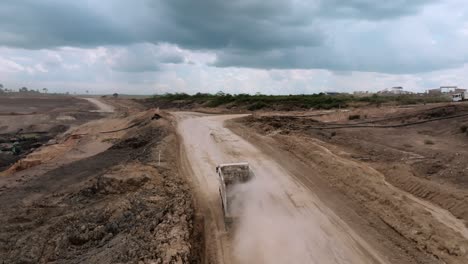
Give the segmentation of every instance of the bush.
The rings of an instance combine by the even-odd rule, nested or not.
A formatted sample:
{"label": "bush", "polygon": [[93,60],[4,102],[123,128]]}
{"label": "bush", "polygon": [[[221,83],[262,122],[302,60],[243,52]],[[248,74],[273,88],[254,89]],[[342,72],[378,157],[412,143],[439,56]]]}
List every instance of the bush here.
{"label": "bush", "polygon": [[350,120],[355,120],[360,119],[360,115],[358,114],[354,115],[351,115],[347,118]]}
{"label": "bush", "polygon": [[257,102],[253,104],[248,107],[248,110],[253,111],[258,110],[264,108],[268,106],[266,103],[262,102]]}
{"label": "bush", "polygon": [[229,94],[224,94],[226,95],[221,95],[217,96],[212,100],[207,103],[207,106],[210,107],[217,107],[221,105],[227,104],[232,102],[235,101],[235,97]]}
{"label": "bush", "polygon": [[[208,107],[217,107],[225,105],[235,105],[254,110],[260,109],[266,106],[273,106],[279,109],[287,109],[292,110],[300,108],[307,109],[321,109],[344,108],[351,104],[356,103],[362,105],[363,103],[378,106],[387,103],[399,104],[435,102],[447,101],[447,97],[433,97],[414,95],[387,96],[374,94],[375,95],[364,97],[356,97],[347,94],[329,95],[321,93],[317,94],[281,95],[266,95],[258,93],[254,95],[246,94],[231,94],[219,92],[215,94],[203,93],[198,93],[191,95],[184,93],[168,93],[160,95],[156,95],[152,98],[159,101],[172,101],[181,100],[201,104]],[[355,119],[362,119],[360,117]]]}

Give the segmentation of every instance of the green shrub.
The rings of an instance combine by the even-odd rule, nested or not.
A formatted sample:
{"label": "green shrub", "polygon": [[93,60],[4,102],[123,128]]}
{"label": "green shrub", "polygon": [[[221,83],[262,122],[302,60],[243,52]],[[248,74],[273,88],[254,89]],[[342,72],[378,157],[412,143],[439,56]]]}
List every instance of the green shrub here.
{"label": "green shrub", "polygon": [[248,107],[248,110],[253,111],[258,110],[264,108],[268,106],[266,103],[262,102],[257,102],[253,104]]}
{"label": "green shrub", "polygon": [[229,94],[224,94],[226,95],[222,95],[214,97],[214,99],[208,102],[207,105],[209,107],[217,107],[221,105],[227,104],[232,102],[235,101],[235,97]]}
{"label": "green shrub", "polygon": [[317,94],[281,95],[265,95],[258,93],[254,95],[246,94],[227,94],[219,92],[215,94],[203,93],[198,93],[191,95],[184,93],[168,93],[161,95],[155,95],[153,100],[164,101],[172,101],[183,100],[192,102],[202,104],[208,107],[216,107],[232,103],[238,106],[255,109],[260,109],[266,106],[271,105],[277,106],[281,109],[295,109],[299,108],[308,109],[322,109],[343,108],[352,103],[365,103],[379,106],[386,103],[401,104],[428,103],[447,101],[447,97],[433,96],[407,95],[379,95],[375,94],[371,96],[361,97],[356,97],[347,94],[329,95],[323,93]]}

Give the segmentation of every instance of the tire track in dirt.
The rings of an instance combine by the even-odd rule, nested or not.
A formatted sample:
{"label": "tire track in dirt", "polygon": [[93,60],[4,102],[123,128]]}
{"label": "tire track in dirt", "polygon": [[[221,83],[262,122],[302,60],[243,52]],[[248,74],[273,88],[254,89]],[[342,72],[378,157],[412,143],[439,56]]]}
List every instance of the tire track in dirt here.
{"label": "tire track in dirt", "polygon": [[[207,227],[213,229],[207,239],[208,251],[214,252],[214,263],[286,263],[290,261],[297,263],[385,263],[378,253],[337,216],[316,196],[273,160],[248,142],[224,127],[223,122],[242,115],[211,116],[193,113],[178,112],[174,114],[178,123],[178,131],[181,137],[184,151],[192,172],[199,199],[204,200],[205,216],[212,223],[207,223]],[[235,162],[247,161],[257,176],[248,184],[240,186],[238,191],[242,193],[243,201],[237,201],[243,213],[239,221],[230,234],[225,233],[224,224],[218,191],[218,181],[214,168],[219,163]]]}

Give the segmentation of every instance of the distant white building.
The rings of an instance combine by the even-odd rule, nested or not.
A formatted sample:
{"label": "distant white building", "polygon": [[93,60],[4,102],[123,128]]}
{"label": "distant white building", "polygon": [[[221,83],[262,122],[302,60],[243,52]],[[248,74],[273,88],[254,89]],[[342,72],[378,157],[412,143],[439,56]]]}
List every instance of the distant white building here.
{"label": "distant white building", "polygon": [[390,91],[392,92],[390,93],[397,94],[403,94],[404,92],[403,87],[392,87]]}
{"label": "distant white building", "polygon": [[460,93],[466,91],[466,89],[457,88],[459,87],[457,86],[440,86],[439,88],[433,89],[428,90],[427,93],[431,95],[450,94],[456,93]]}
{"label": "distant white building", "polygon": [[405,94],[409,94],[412,92],[406,91],[402,88],[404,87],[399,86],[395,86],[397,87],[387,88],[378,92],[380,94],[387,94],[396,95]]}
{"label": "distant white building", "polygon": [[439,88],[441,93],[451,93],[455,92],[458,88],[457,86],[442,86]]}
{"label": "distant white building", "polygon": [[355,91],[354,90],[353,95],[358,96],[367,96],[371,94],[372,94],[372,92],[366,91]]}

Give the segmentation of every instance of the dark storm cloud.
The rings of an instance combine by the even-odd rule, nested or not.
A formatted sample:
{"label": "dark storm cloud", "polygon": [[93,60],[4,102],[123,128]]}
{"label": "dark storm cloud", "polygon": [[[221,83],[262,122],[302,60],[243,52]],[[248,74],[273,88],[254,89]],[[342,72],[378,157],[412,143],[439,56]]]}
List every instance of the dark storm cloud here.
{"label": "dark storm cloud", "polygon": [[334,18],[355,18],[373,20],[391,19],[413,14],[417,13],[424,5],[436,2],[439,0],[394,0],[390,1],[382,0],[323,0],[320,5],[321,14],[324,16],[328,16]]}
{"label": "dark storm cloud", "polygon": [[[130,45],[136,43],[171,43],[187,49],[196,49],[211,51],[219,55],[215,66],[224,67],[232,66],[262,68],[317,68],[335,70],[358,70],[392,72],[423,71],[448,65],[433,61],[421,63],[407,60],[394,61],[387,59],[373,61],[393,52],[393,47],[388,45],[384,38],[376,36],[377,40],[382,42],[380,46],[372,46],[373,39],[367,36],[369,41],[364,43],[359,39],[347,39],[339,36],[347,34],[348,26],[331,29],[336,21],[364,21],[371,24],[383,21],[397,21],[401,17],[417,14],[426,5],[437,0],[395,0],[391,1],[361,0],[319,0],[315,1],[299,0],[290,1],[282,0],[243,0],[231,1],[209,0],[163,0],[155,1],[147,0],[135,1],[127,0],[75,1],[53,0],[3,0],[0,4],[0,45],[30,49],[53,48],[64,46],[90,47],[106,45]],[[156,63],[144,56],[140,61],[139,57],[123,58],[121,63],[115,69],[126,71],[143,71],[160,69],[158,63],[181,63],[185,60],[179,56],[168,55]],[[342,46],[350,46],[354,49],[343,49]],[[384,34],[376,31],[375,34]]]}
{"label": "dark storm cloud", "polygon": [[199,1],[173,0],[164,2],[166,19],[173,22],[174,28],[167,28],[168,39],[184,47],[206,49],[237,48],[251,50],[257,50],[273,48],[303,46],[313,46],[321,43],[322,34],[312,22],[313,18],[302,14],[305,10],[298,10],[296,6],[289,2],[276,0],[266,1],[253,1],[249,0],[233,1],[225,1],[209,0]]}
{"label": "dark storm cloud", "polygon": [[218,53],[218,59],[213,65],[217,67],[238,67],[241,65],[248,68],[267,69],[326,69],[343,73],[349,71],[382,72],[395,74],[414,73],[419,73],[433,71],[443,68],[452,68],[461,65],[468,57],[460,57],[456,59],[448,61],[442,60],[436,56],[424,56],[420,54],[415,54],[413,56],[398,58],[387,54],[383,54],[378,50],[369,50],[367,54],[352,53],[352,48],[344,59],[340,54],[322,47],[313,47],[311,48],[303,48],[279,50],[274,50],[262,52],[243,52],[226,50],[222,52]]}
{"label": "dark storm cloud", "polygon": [[185,60],[185,59],[182,55],[178,54],[160,54],[157,59],[160,63],[177,64],[183,63]]}
{"label": "dark storm cloud", "polygon": [[263,49],[302,46],[312,46],[320,44],[323,37],[318,27],[318,18],[326,15],[332,18],[364,18],[368,19],[391,18],[416,12],[418,8],[431,0],[400,0],[390,1],[356,0],[298,1],[272,0],[267,1],[253,0],[224,1],[214,0],[192,1],[188,0],[142,1],[109,0],[95,1],[33,0],[3,0],[0,4],[0,16],[3,20],[0,24],[0,45],[27,48],[48,48],[60,46],[83,46],[125,44],[140,42],[171,42],[181,46],[205,49],[221,49],[226,47],[258,50]]}
{"label": "dark storm cloud", "polygon": [[137,44],[126,47],[125,49],[119,48],[109,53],[115,54],[110,56],[110,64],[113,70],[123,72],[153,72],[158,71],[162,68],[164,64],[179,64],[185,62],[185,57],[179,52],[177,50],[165,48],[160,46],[156,46],[149,44]]}
{"label": "dark storm cloud", "polygon": [[113,43],[125,43],[132,40],[128,33],[121,30],[118,24],[96,11],[93,6],[86,5],[81,1],[58,1],[45,0],[41,1],[31,0],[3,0],[0,4],[0,15],[1,19],[0,28],[0,45],[15,47],[35,49],[36,48],[51,48],[59,46],[92,46]]}

